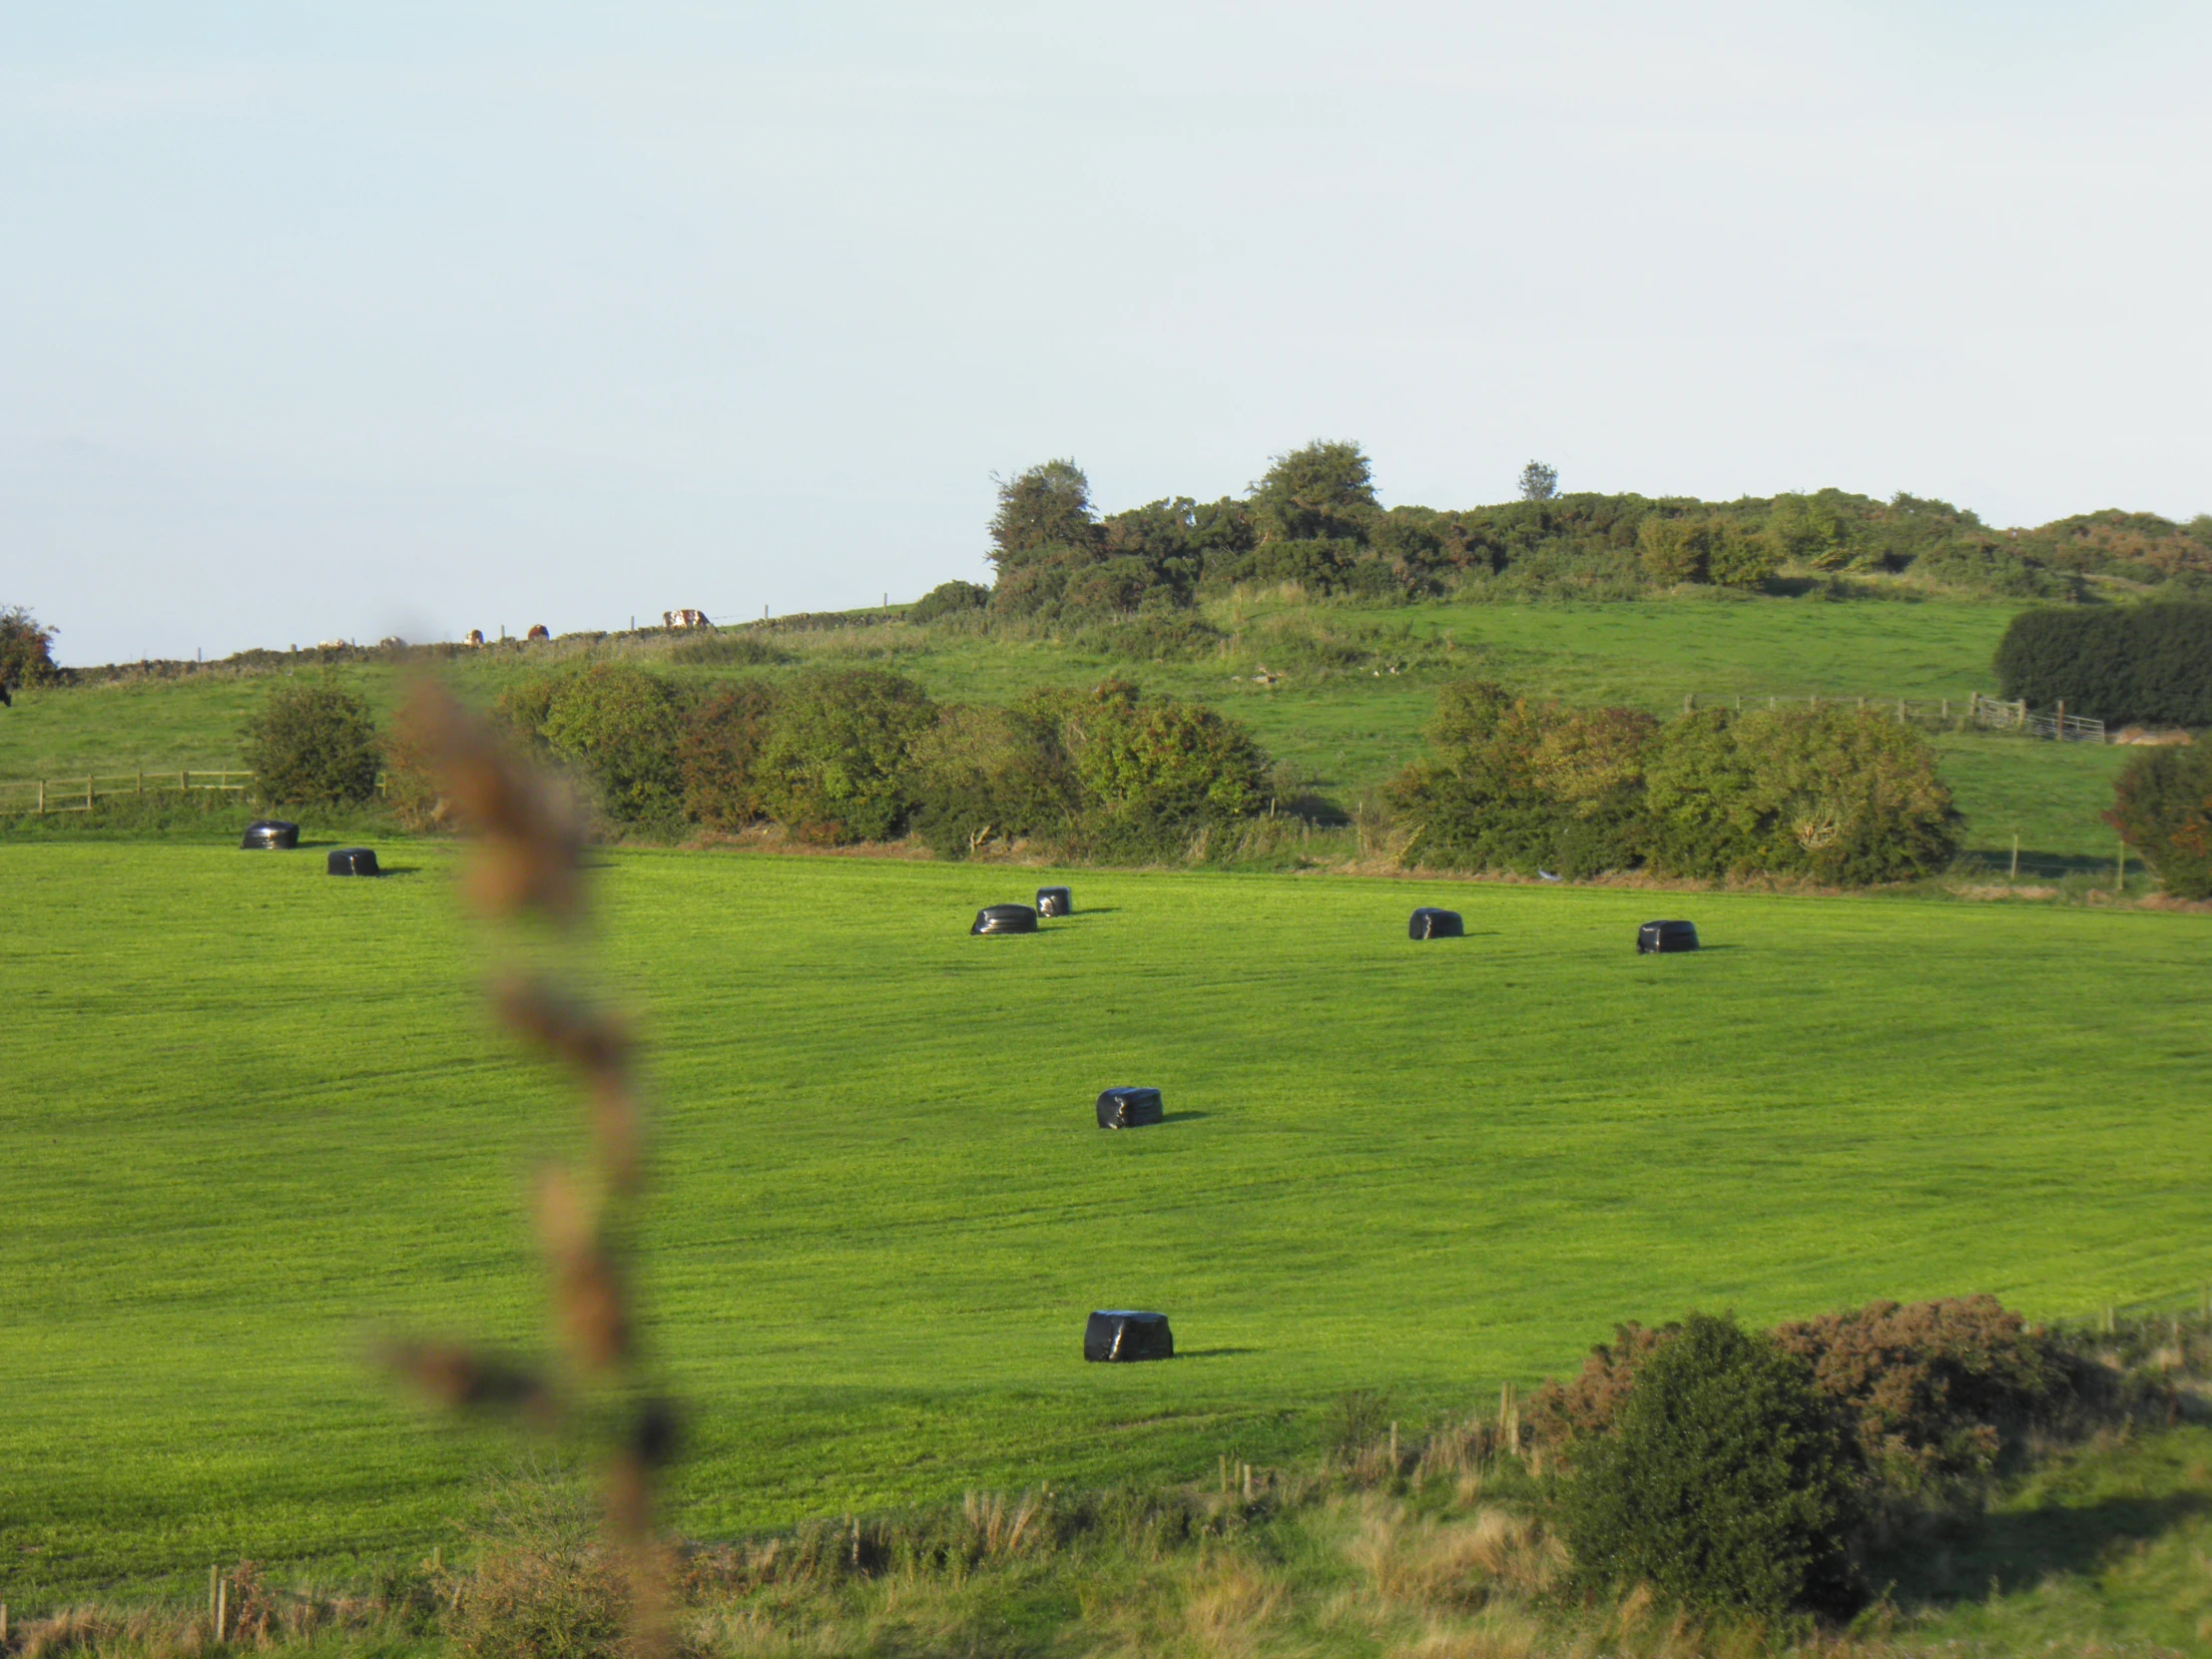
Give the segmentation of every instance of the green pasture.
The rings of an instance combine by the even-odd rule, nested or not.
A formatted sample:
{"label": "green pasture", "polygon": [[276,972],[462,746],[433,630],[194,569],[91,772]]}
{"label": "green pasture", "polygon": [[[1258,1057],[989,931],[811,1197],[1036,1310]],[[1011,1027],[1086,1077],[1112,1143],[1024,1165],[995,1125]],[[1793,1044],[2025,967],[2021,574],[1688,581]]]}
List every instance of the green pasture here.
{"label": "green pasture", "polygon": [[[1437,685],[1447,678],[1480,674],[1539,697],[1678,712],[1687,696],[1709,703],[1817,696],[1931,701],[1992,690],[1988,661],[2012,607],[1936,600],[1767,597],[1598,604],[1445,605],[1380,610],[1231,601],[1211,613],[1235,643],[1222,654],[1151,662],[1062,642],[985,638],[953,630],[898,626],[774,636],[800,662],[868,662],[898,668],[942,699],[1005,702],[1040,684],[1089,684],[1116,672],[1172,694],[1210,701],[1242,719],[1309,787],[1346,806],[1382,783],[1418,751]],[[238,765],[240,725],[268,688],[269,676],[214,675],[26,692],[0,718],[0,781]],[[2126,751],[2029,742],[1983,734],[1939,733],[1944,769],[1967,820],[1969,850],[2008,862],[2013,836],[2020,839],[2023,875],[2101,865],[2114,845],[2100,819]],[[571,648],[513,646],[459,662],[449,671],[464,692],[488,703],[503,686]],[[599,650],[639,655],[696,684],[743,671],[668,663],[665,638],[606,643]],[[337,672],[387,714],[399,694],[398,676],[383,666],[349,666]],[[1262,666],[1285,677],[1269,687],[1251,679]]]}
{"label": "green pasture", "polygon": [[[1048,872],[946,864],[642,851],[609,853],[598,876],[602,973],[651,1039],[659,1158],[644,1285],[653,1349],[690,1417],[675,1520],[698,1536],[989,1487],[1201,1476],[1223,1453],[1261,1463],[1310,1451],[1332,1400],[1375,1388],[1411,1422],[1494,1402],[1498,1382],[1564,1371],[1618,1320],[1725,1307],[1761,1323],[1867,1299],[1990,1291],[2039,1316],[2192,1293],[2212,1278],[2201,1214],[2212,1158],[2200,1124],[2212,934],[2196,916],[1908,900],[1699,895],[1319,877],[1069,871],[1080,913],[1032,937],[969,938],[973,907],[1024,893]],[[329,880],[316,847],[282,855],[163,842],[0,845],[10,964],[0,1015],[0,1598],[26,1607],[96,1585],[192,1584],[213,1558],[339,1562],[428,1550],[505,1440],[439,1424],[386,1389],[362,1358],[375,1332],[412,1329],[533,1348],[542,1304],[521,1195],[533,1161],[565,1144],[571,1107],[480,1015],[476,946],[455,915],[448,847],[394,844],[386,880]],[[1077,1358],[1084,1314],[1116,1305],[1168,1310],[1185,1358],[1165,1367],[1089,1368]],[[1092,1095],[1124,1081],[1162,1086],[1171,1121],[1135,1134],[1095,1130]],[[1636,957],[1633,924],[1685,905],[1712,947],[1692,957]],[[1465,911],[1465,940],[1408,943],[1406,909],[1436,899]]]}

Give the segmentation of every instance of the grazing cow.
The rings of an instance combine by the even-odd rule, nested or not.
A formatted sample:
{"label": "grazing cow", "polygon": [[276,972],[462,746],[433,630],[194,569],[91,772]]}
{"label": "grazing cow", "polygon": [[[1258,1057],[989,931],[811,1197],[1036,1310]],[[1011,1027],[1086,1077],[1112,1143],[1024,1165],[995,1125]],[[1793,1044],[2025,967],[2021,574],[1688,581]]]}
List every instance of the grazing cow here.
{"label": "grazing cow", "polygon": [[664,628],[669,630],[686,629],[703,629],[711,627],[708,617],[702,610],[685,609],[673,612],[665,612],[663,618]]}
{"label": "grazing cow", "polygon": [[464,644],[473,647],[482,647],[485,643],[485,638],[481,629],[472,629],[465,638]]}
{"label": "grazing cow", "polygon": [[318,642],[316,650],[339,650],[348,648],[349,642],[342,639],[334,639]]}
{"label": "grazing cow", "polygon": [[529,629],[526,638],[530,641],[549,641],[551,637],[549,630],[545,625],[534,625]]}

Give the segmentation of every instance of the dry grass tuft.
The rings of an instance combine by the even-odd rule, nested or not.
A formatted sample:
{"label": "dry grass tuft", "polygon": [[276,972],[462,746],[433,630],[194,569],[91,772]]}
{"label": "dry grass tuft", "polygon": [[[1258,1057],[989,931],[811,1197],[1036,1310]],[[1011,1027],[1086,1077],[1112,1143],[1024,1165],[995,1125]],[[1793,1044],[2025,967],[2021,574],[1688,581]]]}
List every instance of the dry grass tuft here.
{"label": "dry grass tuft", "polygon": [[1346,1551],[1386,1601],[1428,1609],[1479,1609],[1502,1595],[1518,1598],[1539,1597],[1557,1584],[1567,1564],[1564,1546],[1534,1518],[1495,1507],[1480,1507],[1464,1520],[1438,1521],[1413,1517],[1402,1504],[1372,1497],[1364,1503],[1359,1528]]}

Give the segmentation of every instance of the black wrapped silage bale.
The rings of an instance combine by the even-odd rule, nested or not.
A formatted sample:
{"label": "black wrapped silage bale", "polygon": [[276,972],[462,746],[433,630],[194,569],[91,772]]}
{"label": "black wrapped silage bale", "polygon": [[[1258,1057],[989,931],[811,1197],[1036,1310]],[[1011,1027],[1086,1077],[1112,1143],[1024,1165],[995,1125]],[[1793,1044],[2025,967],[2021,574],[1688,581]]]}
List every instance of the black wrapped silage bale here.
{"label": "black wrapped silage bale", "polygon": [[1638,930],[1637,953],[1670,953],[1696,950],[1700,947],[1696,926],[1688,920],[1660,920],[1643,923]]}
{"label": "black wrapped silage bale", "polygon": [[296,849],[300,830],[296,824],[284,821],[257,820],[248,826],[243,835],[241,845],[243,849]]}
{"label": "black wrapped silage bale", "polygon": [[1060,917],[1072,914],[1072,898],[1070,889],[1065,886],[1048,886],[1037,889],[1035,896],[1037,910],[1040,916]]}
{"label": "black wrapped silage bale", "polygon": [[1417,940],[1464,936],[1463,919],[1458,912],[1434,907],[1422,906],[1412,911],[1408,926],[1408,937]]}
{"label": "black wrapped silage bale", "polygon": [[1087,1362],[1116,1363],[1174,1359],[1174,1348],[1168,1317],[1160,1313],[1125,1311],[1099,1311],[1089,1315],[1084,1340],[1084,1357]]}
{"label": "black wrapped silage bale", "polygon": [[360,847],[334,849],[328,854],[326,866],[328,875],[374,876],[380,873],[376,854],[372,849]]}
{"label": "black wrapped silage bale", "polygon": [[1129,1086],[1105,1089],[1097,1097],[1096,1112],[1098,1127],[1117,1129],[1151,1125],[1163,1122],[1164,1114],[1161,1090],[1150,1087]]}
{"label": "black wrapped silage bale", "polygon": [[1030,906],[1012,903],[987,905],[979,910],[970,929],[971,935],[1006,933],[1033,933],[1037,931],[1038,911]]}

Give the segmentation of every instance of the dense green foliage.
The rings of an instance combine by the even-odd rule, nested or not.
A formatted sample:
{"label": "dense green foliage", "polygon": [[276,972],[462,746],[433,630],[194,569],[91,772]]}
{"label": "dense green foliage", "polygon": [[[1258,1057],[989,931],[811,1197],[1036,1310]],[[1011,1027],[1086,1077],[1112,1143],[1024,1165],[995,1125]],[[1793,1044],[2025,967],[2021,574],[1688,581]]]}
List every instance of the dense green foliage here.
{"label": "dense green foliage", "polygon": [[2001,695],[2046,711],[2062,702],[2070,714],[2107,723],[2212,727],[2212,603],[2167,602],[2098,610],[2030,609],[2012,619],[1993,659]]}
{"label": "dense green foliage", "polygon": [[375,724],[365,701],[327,679],[281,683],[272,688],[245,724],[242,749],[246,765],[256,776],[256,788],[265,803],[288,807],[323,806],[365,802],[374,795],[382,755]]}
{"label": "dense green foliage", "polygon": [[12,605],[0,608],[0,688],[40,685],[56,677],[57,671],[51,654],[56,631],[40,624],[27,608]]}
{"label": "dense green foliage", "polygon": [[1809,1366],[1764,1336],[1745,1333],[1733,1320],[1694,1314],[1641,1367],[1609,1433],[1578,1447],[1565,1510],[1570,1542],[1583,1569],[1599,1581],[1650,1584],[1663,1598],[1692,1608],[1776,1616],[1795,1610],[1846,1612],[1861,1592],[1844,1544],[1856,1520],[1858,1496],[1839,1424],[1816,1392]]}
{"label": "dense green foliage", "polygon": [[786,686],[755,767],[765,809],[799,838],[827,843],[889,839],[903,832],[910,806],[905,780],[910,744],[935,721],[935,706],[913,682],[876,669],[814,670]]}
{"label": "dense green foliage", "polygon": [[[651,1353],[686,1411],[671,1523],[701,1537],[995,1488],[1212,1478],[1219,1455],[1278,1463],[1317,1447],[1332,1401],[1354,1386],[1386,1392],[1405,1423],[1496,1404],[1498,1382],[1562,1370],[1611,1320],[1727,1301],[1760,1325],[1826,1308],[1991,1290],[2038,1320],[2212,1281],[2198,1216],[2212,1161],[2201,1127],[2202,1007],[2173,988],[2212,971],[2212,934],[2192,915],[1707,893],[1688,910],[1713,950],[1638,958],[1633,933],[1660,905],[1639,890],[1091,870],[612,849],[593,878],[606,973],[651,1044],[654,1170],[640,1290]],[[0,1520],[13,1601],[173,1573],[188,1591],[213,1559],[421,1558],[497,1445],[423,1420],[361,1362],[362,1333],[415,1328],[527,1354],[544,1341],[528,1172],[563,1130],[540,1067],[487,1034],[443,844],[389,848],[414,874],[376,883],[326,880],[318,853],[243,854],[231,846],[0,845],[13,971],[0,1019],[11,1101],[0,1136],[11,1188],[0,1288],[14,1319],[0,1422],[14,1500]],[[1084,1312],[1125,1303],[1170,1312],[1185,1362],[1086,1368],[1077,1357]],[[1030,938],[969,939],[974,906],[1068,879],[1078,913]],[[1161,1084],[1174,1121],[1136,1135],[1099,1134],[1090,1099],[1109,1080]],[[1403,916],[1419,900],[1463,910],[1468,940],[1409,944]]]}
{"label": "dense green foliage", "polygon": [[1635,710],[1576,711],[1529,703],[1483,681],[1444,686],[1428,734],[1429,754],[1394,781],[1390,798],[1411,829],[1407,860],[1574,876],[1647,866],[1662,873],[1706,877],[1781,874],[1851,885],[1905,879],[1939,871],[1957,851],[1956,816],[1928,742],[1906,725],[1869,711],[1791,709],[1736,715],[1722,709],[1692,713],[1665,725]]}
{"label": "dense green foliage", "polygon": [[2138,752],[2115,782],[2115,804],[2105,817],[2175,896],[2187,899],[2212,898],[2212,741],[2187,746],[2150,748]]}
{"label": "dense green foliage", "polygon": [[684,786],[676,752],[687,714],[685,696],[665,679],[631,663],[617,661],[533,677],[511,688],[499,699],[499,714],[515,731],[538,744],[587,779],[603,812],[618,825],[667,826],[680,816]]}
{"label": "dense green foliage", "polygon": [[1758,591],[1788,568],[1804,573],[1912,574],[1922,586],[2011,598],[2076,598],[2088,574],[2165,584],[2212,578],[2212,516],[2183,527],[2151,515],[2096,514],[2026,534],[1989,531],[1972,512],[1901,492],[1886,502],[1836,489],[1714,503],[1628,494],[1559,493],[1554,469],[1529,462],[1517,501],[1467,509],[1381,505],[1369,457],[1355,441],[1320,440],[1277,457],[1245,496],[1206,503],[1180,496],[1101,516],[1073,458],[1052,459],[1002,483],[990,528],[998,574],[990,609],[996,617],[1061,621],[1192,606],[1210,595],[1295,584],[1304,594],[1399,602],[1454,594],[1626,598],[1686,583]]}
{"label": "dense green foliage", "polygon": [[942,708],[935,725],[914,740],[909,774],[915,829],[940,856],[960,859],[989,842],[1064,837],[1080,807],[1080,790],[1055,723],[1028,711],[953,704]]}
{"label": "dense green foliage", "polygon": [[916,623],[926,623],[983,609],[989,602],[991,590],[985,586],[960,580],[952,580],[940,584],[906,609],[905,620]]}

